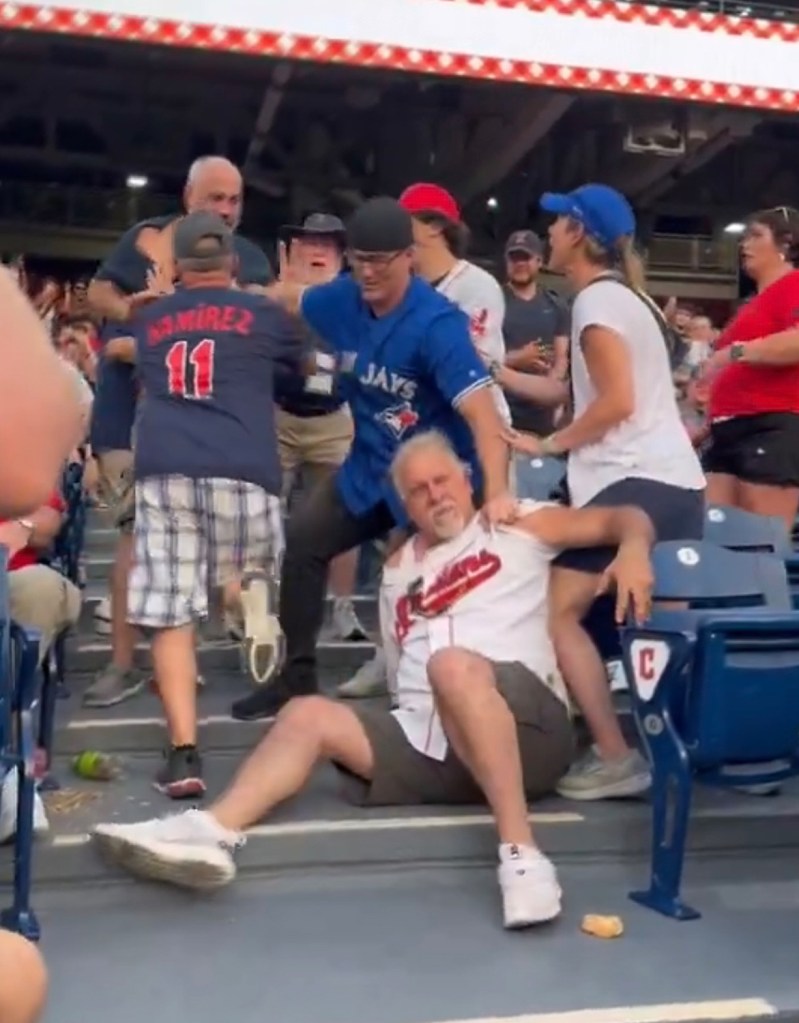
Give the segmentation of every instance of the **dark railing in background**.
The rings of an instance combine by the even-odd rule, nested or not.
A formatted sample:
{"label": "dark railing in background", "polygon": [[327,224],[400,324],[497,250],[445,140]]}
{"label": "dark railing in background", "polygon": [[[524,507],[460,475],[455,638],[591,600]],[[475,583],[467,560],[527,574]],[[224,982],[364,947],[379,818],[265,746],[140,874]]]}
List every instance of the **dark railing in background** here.
{"label": "dark railing in background", "polygon": [[706,237],[659,234],[651,236],[645,248],[645,254],[648,270],[653,273],[675,271],[689,272],[696,274],[731,277],[737,277],[739,262],[738,249],[734,238],[724,237],[717,239]]}
{"label": "dark railing in background", "polygon": [[[62,233],[70,229],[103,232],[115,235],[123,232],[136,221],[173,212],[177,206],[174,196],[155,193],[145,189],[139,191],[90,189],[74,186],[4,183],[0,187],[0,222],[37,227],[59,228]],[[737,275],[738,257],[734,239],[698,237],[659,234],[652,236],[647,242],[645,254],[650,272],[683,272],[720,276]],[[259,211],[260,202],[257,197],[247,206],[249,233],[257,239],[264,233],[257,228],[267,222]],[[269,239],[261,237],[263,243],[268,244]]]}
{"label": "dark railing in background", "polygon": [[743,0],[702,0],[698,3],[693,0],[651,0],[652,5],[690,10],[698,10],[710,13],[719,13],[732,17],[795,22],[799,21],[799,4],[794,0],[783,2],[776,1],[771,3],[761,1],[748,3]]}
{"label": "dark railing in background", "polygon": [[173,197],[148,191],[89,189],[84,187],[13,182],[4,182],[0,187],[0,221],[119,232],[124,230],[137,220],[166,214],[175,209],[175,201]]}

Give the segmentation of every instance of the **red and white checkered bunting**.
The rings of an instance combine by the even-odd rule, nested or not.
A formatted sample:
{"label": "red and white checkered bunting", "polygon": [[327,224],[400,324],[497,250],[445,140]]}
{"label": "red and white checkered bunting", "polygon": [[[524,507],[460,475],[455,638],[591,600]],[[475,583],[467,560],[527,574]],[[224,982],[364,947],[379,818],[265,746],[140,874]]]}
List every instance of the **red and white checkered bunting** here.
{"label": "red and white checkered bunting", "polygon": [[443,0],[450,4],[464,4],[480,7],[494,7],[565,16],[575,16],[657,27],[696,29],[710,33],[724,32],[730,35],[758,39],[799,42],[799,24],[761,19],[739,17],[696,9],[678,9],[647,4],[614,2],[614,0]]}
{"label": "red and white checkered bunting", "polygon": [[[399,70],[438,75],[667,98],[688,101],[795,112],[799,111],[799,95],[797,91],[636,73],[599,68],[583,68],[420,49],[306,35],[282,34],[259,30],[57,8],[8,4],[0,5],[0,28],[56,33],[283,58]],[[602,18],[657,19],[646,24],[673,25],[672,18],[687,26],[720,16],[616,3],[605,0],[490,0],[495,4],[574,15]],[[769,26],[774,38],[799,38],[796,26],[746,21],[746,25]],[[489,0],[439,0],[443,3],[488,3]],[[745,24],[743,19],[724,18],[725,24]]]}

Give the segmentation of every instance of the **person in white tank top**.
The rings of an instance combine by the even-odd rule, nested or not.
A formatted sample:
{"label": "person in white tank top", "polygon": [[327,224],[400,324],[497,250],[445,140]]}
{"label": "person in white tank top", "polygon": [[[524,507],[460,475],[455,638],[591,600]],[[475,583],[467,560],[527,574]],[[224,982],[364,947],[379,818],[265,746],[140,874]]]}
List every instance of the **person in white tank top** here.
{"label": "person in white tank top", "polygon": [[297,698],[286,705],[227,790],[209,809],[135,824],[98,824],[92,837],[122,869],[189,887],[218,887],[236,876],[231,850],[242,842],[243,832],[301,789],[323,759],[340,769],[346,792],[361,805],[469,804],[486,800],[492,812],[498,835],[499,880],[506,928],[526,927],[557,917],[561,907],[561,891],[554,866],[537,847],[529,822],[528,801],[550,792],[573,758],[574,741],[566,695],[547,630],[547,593],[550,562],[565,544],[617,543],[621,548],[606,580],[616,588],[619,614],[648,615],[653,583],[648,554],[653,531],[646,516],[631,508],[574,509],[531,503],[520,506],[513,526],[490,530],[474,508],[468,472],[442,433],[417,434],[399,450],[392,467],[393,481],[418,532],[388,560],[381,593],[381,618],[396,705],[393,710],[346,704],[320,696]]}
{"label": "person in white tank top", "polygon": [[[573,418],[571,423],[547,438],[509,437],[514,446],[531,454],[568,454],[567,482],[573,507],[631,505],[639,507],[651,518],[657,540],[701,539],[704,521],[704,477],[696,454],[681,421],[672,382],[668,331],[660,311],[644,292],[642,267],[632,245],[637,222],[625,197],[605,185],[589,184],[567,195],[545,194],[540,205],[557,218],[550,229],[550,268],[564,273],[575,291],[570,348]],[[649,787],[651,779],[648,763],[626,744],[614,711],[602,658],[582,624],[595,599],[597,580],[615,553],[609,548],[563,552],[554,567],[551,592],[551,629],[561,671],[592,732],[595,743],[557,788],[562,796],[583,800],[638,795]]]}

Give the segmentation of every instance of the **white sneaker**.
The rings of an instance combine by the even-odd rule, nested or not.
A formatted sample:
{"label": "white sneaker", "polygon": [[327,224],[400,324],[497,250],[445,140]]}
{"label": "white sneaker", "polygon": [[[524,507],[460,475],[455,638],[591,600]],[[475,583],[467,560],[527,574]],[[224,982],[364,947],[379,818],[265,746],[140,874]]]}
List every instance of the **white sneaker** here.
{"label": "white sneaker", "polygon": [[333,604],[332,617],[332,632],[340,640],[352,642],[361,642],[367,640],[367,634],[358,617],[351,599],[343,597],[336,597]]}
{"label": "white sneaker", "polygon": [[190,810],[183,813],[132,824],[99,824],[92,830],[92,838],[99,848],[112,862],[135,875],[195,890],[210,890],[225,886],[236,877],[236,868],[231,851],[245,843],[242,835],[223,829],[207,811]]}
{"label": "white sneaker", "polygon": [[337,690],[337,694],[340,698],[349,699],[362,699],[383,696],[388,692],[387,667],[384,652],[381,647],[377,647],[375,654],[372,659],[363,664],[352,678],[340,685]]}
{"label": "white sneaker", "polygon": [[94,626],[95,630],[98,635],[110,635],[112,626],[111,605],[110,597],[105,595],[97,604],[94,613]]}
{"label": "white sneaker", "polygon": [[[18,769],[14,767],[5,774],[0,791],[0,844],[7,842],[15,836],[17,828],[18,788]],[[49,831],[49,824],[42,799],[38,791],[35,791],[33,801],[33,829],[36,836],[46,835]]]}
{"label": "white sneaker", "polygon": [[281,669],[285,656],[285,638],[278,618],[274,611],[274,586],[264,571],[245,575],[241,587],[241,603],[244,621],[243,651],[246,667],[255,685],[264,685]]}
{"label": "white sneaker", "polygon": [[499,847],[500,865],[498,869],[499,884],[502,890],[504,926],[508,929],[520,929],[552,920],[560,914],[562,893],[553,863],[536,848],[506,844]]}

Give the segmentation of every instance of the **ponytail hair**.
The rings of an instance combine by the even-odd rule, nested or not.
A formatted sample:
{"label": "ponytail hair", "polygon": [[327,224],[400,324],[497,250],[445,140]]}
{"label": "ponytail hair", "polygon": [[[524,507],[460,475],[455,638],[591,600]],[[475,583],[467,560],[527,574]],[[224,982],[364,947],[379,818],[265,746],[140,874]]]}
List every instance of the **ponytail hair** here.
{"label": "ponytail hair", "polygon": [[633,290],[640,294],[646,293],[646,278],[643,260],[637,251],[631,236],[623,236],[617,241],[616,250],[618,258],[618,268],[626,284]]}
{"label": "ponytail hair", "polygon": [[[591,263],[605,268],[638,294],[646,295],[646,278],[643,260],[636,249],[633,237],[629,235],[622,236],[610,247],[606,247],[590,234],[584,233],[583,240],[585,255]],[[580,221],[572,221],[576,228],[585,230]]]}

